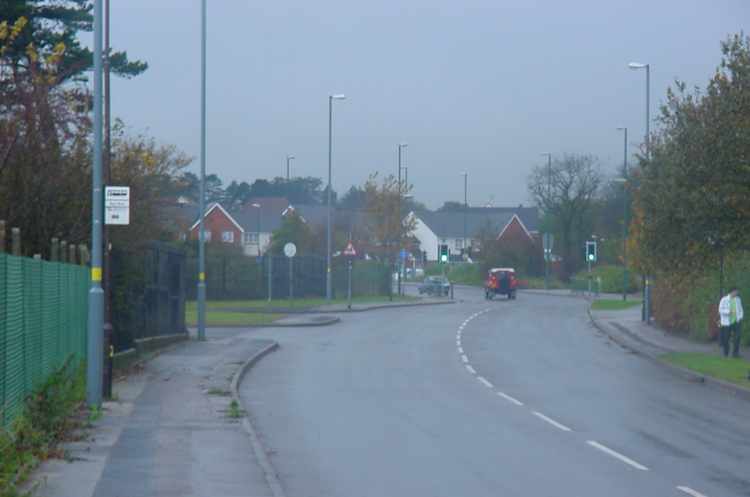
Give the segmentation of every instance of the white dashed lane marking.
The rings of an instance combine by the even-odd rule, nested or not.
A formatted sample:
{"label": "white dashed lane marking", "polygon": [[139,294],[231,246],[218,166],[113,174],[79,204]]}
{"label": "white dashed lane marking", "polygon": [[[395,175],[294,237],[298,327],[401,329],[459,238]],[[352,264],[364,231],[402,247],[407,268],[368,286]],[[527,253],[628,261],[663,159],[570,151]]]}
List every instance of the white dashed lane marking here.
{"label": "white dashed lane marking", "polygon": [[518,406],[523,406],[524,404],[520,401],[511,396],[499,391],[496,393],[501,397],[510,402]]}
{"label": "white dashed lane marking", "polygon": [[467,356],[466,355],[462,355],[461,358],[463,363],[468,364],[469,361]]}
{"label": "white dashed lane marking", "polygon": [[475,369],[471,366],[467,364],[465,367],[472,375],[476,375],[477,374]]}
{"label": "white dashed lane marking", "polygon": [[697,491],[685,486],[677,486],[676,488],[681,491],[693,497],[708,497],[703,494]]}
{"label": "white dashed lane marking", "polygon": [[546,422],[551,425],[563,431],[569,432],[572,431],[570,428],[552,419],[537,411],[532,411],[532,414]]}
{"label": "white dashed lane marking", "polygon": [[592,440],[588,440],[587,444],[629,465],[639,470],[644,471],[648,471],[647,467],[620,453],[613,450],[597,442]]}
{"label": "white dashed lane marking", "polygon": [[494,388],[494,385],[483,377],[482,376],[478,376],[478,381],[479,381],[487,387],[490,388]]}

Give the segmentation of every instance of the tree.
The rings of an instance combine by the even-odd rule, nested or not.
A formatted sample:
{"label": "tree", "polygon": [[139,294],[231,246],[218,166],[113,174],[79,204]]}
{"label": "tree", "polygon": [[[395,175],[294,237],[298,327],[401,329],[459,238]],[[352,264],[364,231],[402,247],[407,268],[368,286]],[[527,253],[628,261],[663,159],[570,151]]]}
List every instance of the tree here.
{"label": "tree", "polygon": [[577,248],[582,246],[584,241],[591,232],[592,213],[596,196],[602,182],[602,178],[596,157],[588,155],[569,154],[553,161],[550,172],[546,166],[539,166],[533,169],[528,179],[528,190],[534,200],[553,221],[554,229],[562,251],[564,272],[564,277],[572,274],[582,259]]}
{"label": "tree", "polygon": [[366,207],[367,196],[364,188],[356,186],[352,186],[342,197],[339,202],[339,207],[347,209],[362,209]]}
{"label": "tree", "polygon": [[455,201],[445,201],[442,206],[437,210],[443,212],[454,211],[463,211],[465,207],[464,203]]}
{"label": "tree", "polygon": [[282,255],[284,247],[287,243],[294,243],[297,248],[297,254],[303,255],[311,253],[314,243],[313,234],[308,226],[297,213],[292,211],[285,216],[279,229],[273,232],[270,250],[273,255]]}
{"label": "tree", "polygon": [[747,227],[750,217],[750,119],[750,37],[735,34],[721,44],[722,61],[705,89],[688,92],[686,83],[677,81],[675,87],[668,90],[666,103],[662,106],[660,118],[661,130],[651,138],[651,156],[640,158],[640,187],[636,193],[637,230],[643,263],[651,270],[668,268],[673,272],[690,270],[710,264],[721,264],[726,254],[749,247],[750,237]]}
{"label": "tree", "polygon": [[403,201],[403,196],[409,193],[410,188],[399,184],[398,180],[392,175],[385,177],[378,183],[378,174],[373,174],[368,179],[363,188],[366,194],[366,205],[368,229],[373,243],[382,247],[383,255],[395,257],[396,253],[416,226],[416,221],[413,217],[405,219],[406,210]]}
{"label": "tree", "polygon": [[[22,33],[7,46],[3,56],[8,67],[13,73],[28,72],[40,65],[45,58],[57,52],[60,47],[64,48],[54,79],[51,83],[57,85],[69,80],[81,78],[93,65],[93,55],[90,49],[81,45],[78,39],[79,32],[89,32],[93,30],[92,2],[88,0],[1,0],[0,5],[0,22],[12,26],[22,19],[27,21]],[[126,52],[112,52],[110,56],[110,66],[113,73],[125,77],[135,76],[147,70],[147,64],[139,61],[129,61]],[[30,47],[38,54],[36,58],[27,56]]]}

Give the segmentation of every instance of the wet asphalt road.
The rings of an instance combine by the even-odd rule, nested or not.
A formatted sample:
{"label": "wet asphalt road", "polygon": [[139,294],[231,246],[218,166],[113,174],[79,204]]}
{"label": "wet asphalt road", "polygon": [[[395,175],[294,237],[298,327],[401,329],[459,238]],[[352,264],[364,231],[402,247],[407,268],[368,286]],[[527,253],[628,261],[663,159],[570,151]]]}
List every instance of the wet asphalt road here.
{"label": "wet asphalt road", "polygon": [[520,294],[516,301],[485,301],[479,289],[458,290],[456,305],[375,311],[345,317],[341,324],[321,329],[261,330],[255,334],[275,338],[282,348],[260,362],[244,381],[242,394],[267,447],[289,497],[588,496],[750,496],[750,404],[700,384],[691,383],[623,349],[603,337],[587,322],[586,303],[578,299]]}

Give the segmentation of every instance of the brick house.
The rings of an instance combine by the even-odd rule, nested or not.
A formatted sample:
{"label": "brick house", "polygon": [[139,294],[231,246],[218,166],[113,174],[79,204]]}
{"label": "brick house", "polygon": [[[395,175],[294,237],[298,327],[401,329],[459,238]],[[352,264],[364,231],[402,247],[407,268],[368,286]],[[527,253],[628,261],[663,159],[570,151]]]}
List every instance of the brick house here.
{"label": "brick house", "polygon": [[[219,203],[212,203],[208,208],[204,217],[205,238],[206,242],[221,242],[227,244],[241,245],[243,239],[244,229]],[[198,240],[199,234],[199,220],[196,220],[189,230],[189,238],[192,240]]]}

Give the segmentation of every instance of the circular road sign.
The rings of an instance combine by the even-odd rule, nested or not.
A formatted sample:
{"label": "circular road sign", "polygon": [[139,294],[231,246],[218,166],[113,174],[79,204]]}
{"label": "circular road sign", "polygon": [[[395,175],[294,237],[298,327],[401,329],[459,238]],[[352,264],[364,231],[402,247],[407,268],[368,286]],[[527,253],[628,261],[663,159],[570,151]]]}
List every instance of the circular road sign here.
{"label": "circular road sign", "polygon": [[296,245],[290,242],[285,244],[284,249],[284,254],[289,258],[293,258],[296,254]]}

